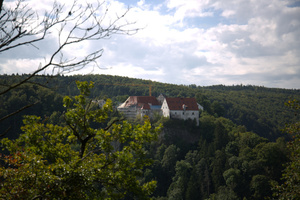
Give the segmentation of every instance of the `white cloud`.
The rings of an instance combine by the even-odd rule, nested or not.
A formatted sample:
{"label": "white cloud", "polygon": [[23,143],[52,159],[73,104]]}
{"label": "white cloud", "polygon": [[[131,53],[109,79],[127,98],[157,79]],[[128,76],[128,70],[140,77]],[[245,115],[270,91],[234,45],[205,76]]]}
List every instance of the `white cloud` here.
{"label": "white cloud", "polygon": [[[1,65],[0,72],[2,74],[15,74],[20,73],[18,74],[26,73],[30,73],[34,72],[38,67],[39,69],[40,64],[44,62],[44,60],[42,59],[14,59],[8,60],[0,59],[1,63],[4,63]],[[23,70],[20,70],[21,69]]]}
{"label": "white cloud", "polygon": [[[202,85],[219,84],[242,84],[264,85],[270,87],[286,87],[299,88],[300,82],[300,56],[300,7],[288,7],[290,0],[274,0],[270,1],[252,0],[234,0],[230,1],[220,0],[206,0],[202,1],[194,0],[166,0],[154,5],[151,1],[140,0],[130,5],[131,9],[125,19],[129,21],[136,21],[135,27],[143,27],[138,33],[132,36],[117,35],[108,40],[88,42],[68,49],[66,52],[77,56],[84,55],[93,50],[103,48],[104,52],[103,57],[99,59],[99,66],[108,70],[94,70],[94,73],[101,73],[156,80],[164,82],[183,84],[198,84]],[[2,74],[10,65],[15,65],[14,69],[18,70],[17,57],[23,59],[36,57],[40,60],[47,55],[51,49],[50,43],[56,40],[52,37],[50,41],[46,41],[41,44],[42,51],[33,50],[34,54],[22,53],[20,49],[15,60],[10,60],[0,65]],[[127,4],[114,0],[108,1],[113,16],[127,9]],[[49,1],[30,0],[34,2],[37,8],[45,8],[50,5]],[[2,59],[12,59],[13,51],[10,56],[2,53]],[[92,71],[89,67],[79,73],[88,73]],[[200,26],[203,22],[211,25],[206,28]],[[21,68],[19,73],[25,70],[29,68]],[[50,49],[43,49],[46,45]]]}
{"label": "white cloud", "polygon": [[174,18],[182,25],[184,19],[187,18],[200,17],[204,17],[213,16],[213,12],[209,11],[205,11],[208,6],[210,2],[209,0],[204,0],[200,1],[194,0],[167,0],[167,6],[169,10],[175,10],[174,14]]}

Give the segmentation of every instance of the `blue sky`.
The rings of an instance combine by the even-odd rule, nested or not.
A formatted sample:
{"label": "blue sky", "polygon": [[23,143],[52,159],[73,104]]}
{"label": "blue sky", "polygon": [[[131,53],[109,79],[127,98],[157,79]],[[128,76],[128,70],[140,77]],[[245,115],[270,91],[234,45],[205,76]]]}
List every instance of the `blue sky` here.
{"label": "blue sky", "polygon": [[[118,13],[130,7],[130,11],[126,16],[127,21],[136,21],[136,27],[143,28],[137,34],[129,36],[117,35],[108,40],[93,42],[79,47],[72,52],[81,54],[89,50],[104,48],[104,54],[98,61],[99,68],[92,69],[92,66],[88,66],[75,74],[88,74],[88,73],[117,75],[177,84],[194,84],[202,86],[221,84],[228,85],[247,84],[271,87],[300,89],[300,0],[294,0],[202,0],[155,0],[151,1],[143,0],[139,1],[123,0],[107,0],[111,11]],[[33,71],[41,59],[45,59],[51,50],[52,41],[46,40],[39,44],[40,51],[30,50],[30,46],[0,55],[0,73],[28,73]],[[49,1],[27,0],[31,5],[35,5],[33,9],[47,8],[42,4],[50,4]]]}

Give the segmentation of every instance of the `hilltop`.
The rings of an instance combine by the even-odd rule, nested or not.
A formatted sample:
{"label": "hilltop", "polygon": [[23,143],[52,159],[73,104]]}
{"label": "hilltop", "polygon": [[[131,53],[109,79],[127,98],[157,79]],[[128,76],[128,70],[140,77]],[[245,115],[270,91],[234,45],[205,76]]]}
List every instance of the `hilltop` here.
{"label": "hilltop", "polygon": [[[116,76],[106,75],[76,75],[72,76],[37,76],[34,80],[47,87],[37,91],[40,86],[34,85],[36,89],[32,89],[30,93],[24,96],[26,92],[19,89],[8,97],[2,97],[2,109],[14,109],[9,107],[10,101],[19,99],[23,102],[32,102],[36,92],[43,92],[47,93],[46,90],[52,91],[46,95],[53,95],[52,100],[56,103],[52,106],[52,111],[61,110],[58,99],[65,95],[69,95],[73,96],[78,94],[75,84],[75,80],[84,81],[93,81],[95,85],[90,98],[102,99],[100,98],[111,98],[116,105],[124,101],[130,96],[148,96],[150,88],[153,97],[163,94],[169,97],[195,97],[198,103],[202,105],[205,111],[216,116],[222,116],[231,120],[236,124],[245,126],[248,131],[252,131],[260,135],[273,141],[277,138],[282,135],[281,130],[285,124],[294,120],[289,109],[283,104],[291,99],[300,99],[300,90],[269,88],[259,86],[247,85],[249,86],[242,85],[228,86],[220,85],[214,86],[178,85],[162,83],[153,81]],[[28,76],[26,75],[1,75],[0,80],[2,84],[6,84],[14,82]],[[50,101],[50,99],[39,99],[39,101]],[[36,105],[37,108],[42,105]],[[48,107],[46,111],[50,112]]]}

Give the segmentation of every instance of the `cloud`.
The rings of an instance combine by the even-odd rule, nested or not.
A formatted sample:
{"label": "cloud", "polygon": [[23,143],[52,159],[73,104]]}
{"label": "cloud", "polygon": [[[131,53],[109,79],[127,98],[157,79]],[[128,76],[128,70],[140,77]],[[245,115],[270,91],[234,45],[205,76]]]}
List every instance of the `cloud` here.
{"label": "cloud", "polygon": [[[300,8],[296,1],[284,0],[260,1],[236,0],[229,1],[221,0],[208,0],[200,1],[196,0],[180,1],[175,0],[155,1],[125,1],[109,0],[108,4],[113,16],[126,10],[129,3],[130,11],[126,16],[126,21],[135,22],[134,27],[141,27],[140,31],[136,34],[131,36],[121,35],[113,35],[110,39],[106,40],[87,42],[69,49],[64,53],[77,56],[84,55],[94,50],[104,49],[104,53],[98,62],[99,67],[89,66],[77,73],[101,73],[148,79],[178,84],[195,84],[200,85],[223,84],[227,85],[240,84],[264,85],[270,87],[299,88],[300,82],[300,42],[299,38],[300,32]],[[30,47],[24,47],[8,54],[1,54],[3,62],[0,66],[2,74],[9,69],[9,65],[15,62],[15,66],[20,66],[17,62],[23,59],[37,59],[36,63],[50,53],[57,37],[53,37],[39,44],[40,50]],[[36,4],[36,8],[49,6],[49,2],[30,0]],[[15,70],[24,71],[25,68],[14,67]]]}

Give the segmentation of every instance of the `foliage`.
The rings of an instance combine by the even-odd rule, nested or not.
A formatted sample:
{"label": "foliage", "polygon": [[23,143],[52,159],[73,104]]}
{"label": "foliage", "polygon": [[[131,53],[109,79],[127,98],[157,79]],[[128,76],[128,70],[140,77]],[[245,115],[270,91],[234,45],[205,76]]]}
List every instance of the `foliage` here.
{"label": "foliage", "polygon": [[0,169],[0,177],[1,181],[0,194],[1,199],[91,199],[95,198],[102,199],[118,199],[128,196],[136,196],[140,199],[146,199],[155,189],[156,181],[142,182],[137,178],[142,176],[143,167],[152,164],[151,160],[147,158],[145,144],[149,143],[157,138],[160,127],[152,128],[148,119],[141,125],[132,125],[125,121],[118,123],[111,123],[104,128],[99,128],[108,121],[108,114],[112,109],[111,103],[109,99],[102,109],[93,109],[93,102],[87,98],[93,86],[93,82],[76,82],[81,94],[73,99],[67,95],[64,99],[64,105],[67,109],[64,116],[67,125],[61,126],[48,123],[40,117],[28,116],[24,118],[23,134],[15,140],[5,138],[1,140],[1,144],[10,153],[1,155],[4,164]]}
{"label": "foliage", "polygon": [[[274,189],[277,191],[273,194],[279,199],[299,199],[300,197],[300,121],[298,121],[298,122],[286,125],[286,131],[292,135],[293,139],[293,140],[288,143],[288,148],[291,152],[290,157],[291,162],[287,163],[286,167],[282,176],[283,181],[285,182],[283,184],[274,186]],[[291,100],[293,101],[288,101],[287,106],[291,108],[295,111],[295,115],[298,116],[300,110],[300,106],[299,101],[295,100]]]}
{"label": "foliage", "polygon": [[[115,107],[129,96],[148,95],[148,87],[142,86],[128,86],[131,84],[152,85],[152,95],[157,96],[161,93],[171,97],[181,96],[197,98],[197,102],[204,106],[204,111],[201,112],[198,127],[192,121],[170,120],[165,118],[157,119],[154,124],[163,123],[163,129],[158,141],[147,146],[148,158],[154,159],[153,164],[148,166],[141,176],[141,183],[157,180],[157,187],[153,193],[152,198],[157,199],[168,199],[177,198],[188,199],[260,199],[271,198],[272,189],[271,184],[276,183],[281,186],[285,180],[281,180],[283,170],[291,158],[285,142],[291,138],[279,132],[286,122],[296,123],[297,118],[292,111],[282,104],[290,98],[300,98],[300,90],[291,90],[250,86],[218,86],[206,87],[165,84],[151,81],[115,76],[93,75],[82,76],[77,74],[76,76],[62,76],[58,77],[44,76],[34,78],[42,83],[48,82],[50,88],[55,88],[56,94],[73,96],[78,94],[74,80],[81,80],[93,81],[95,86],[90,93],[91,99],[102,99],[113,98]],[[25,76],[8,76],[2,75],[0,79],[1,83]],[[49,122],[57,121],[58,117],[62,118],[59,111],[50,115]],[[16,95],[14,90],[13,97],[24,98],[29,96],[25,90]],[[80,153],[80,144],[73,145]],[[90,124],[94,128],[98,128],[93,123]],[[11,104],[4,100],[6,106]],[[20,99],[13,101],[20,103]],[[107,126],[101,125],[102,129]],[[113,83],[120,83],[118,86]]]}
{"label": "foliage", "polygon": [[[58,76],[56,77],[50,76],[37,76],[33,77],[32,81],[46,86],[53,89],[57,93],[63,96],[67,95],[72,96],[80,94],[76,88],[75,80],[84,81],[93,81],[95,86],[91,92],[91,98],[98,99],[112,98],[115,107],[120,103],[124,102],[128,96],[144,96],[149,94],[149,85],[152,85],[152,95],[157,96],[162,93],[169,97],[177,97],[180,95],[184,97],[195,97],[198,103],[202,105],[207,113],[216,117],[225,117],[238,125],[243,126],[248,130],[272,141],[276,141],[277,137],[282,137],[281,129],[289,122],[295,122],[296,118],[288,108],[284,106],[284,102],[287,102],[290,98],[295,99],[300,99],[300,90],[269,88],[258,86],[246,85],[226,86],[220,85],[207,87],[178,85],[161,83],[148,80],[136,79],[118,76],[102,75],[88,75]],[[22,75],[0,75],[0,88],[4,85],[11,85],[29,76],[24,74]]]}
{"label": "foliage", "polygon": [[[158,180],[158,187],[154,195],[159,200],[163,195],[169,199],[184,199],[188,200],[199,199],[264,199],[272,196],[271,185],[272,182],[280,182],[282,165],[288,161],[287,155],[286,144],[284,138],[280,138],[275,142],[271,142],[251,132],[247,132],[244,127],[238,126],[231,121],[223,117],[218,117],[207,114],[201,114],[199,127],[189,128],[188,129],[181,124],[181,131],[185,134],[179,137],[177,131],[172,131],[172,127],[177,130],[179,126],[169,122],[165,123],[163,130],[164,138],[161,139],[162,144],[157,149],[155,166],[149,166],[152,171],[151,177]],[[162,175],[167,180],[161,180]],[[195,140],[188,140],[191,136]],[[180,147],[187,147],[184,150]],[[168,132],[164,132],[167,127]],[[167,148],[165,144],[170,144]],[[165,170],[167,165],[169,170]],[[163,185],[159,183],[163,181]]]}
{"label": "foliage", "polygon": [[[0,135],[6,132],[5,136],[11,139],[14,139],[18,137],[20,128],[22,125],[22,114],[31,115],[39,115],[50,116],[55,112],[59,113],[63,111],[63,106],[62,104],[63,96],[48,88],[45,88],[38,85],[24,84],[18,88],[10,91],[4,95],[0,95],[1,108],[0,109],[0,118],[4,120],[0,120]],[[4,118],[14,111],[19,108],[25,107],[28,105],[32,105],[32,106],[23,111],[5,119]]]}

